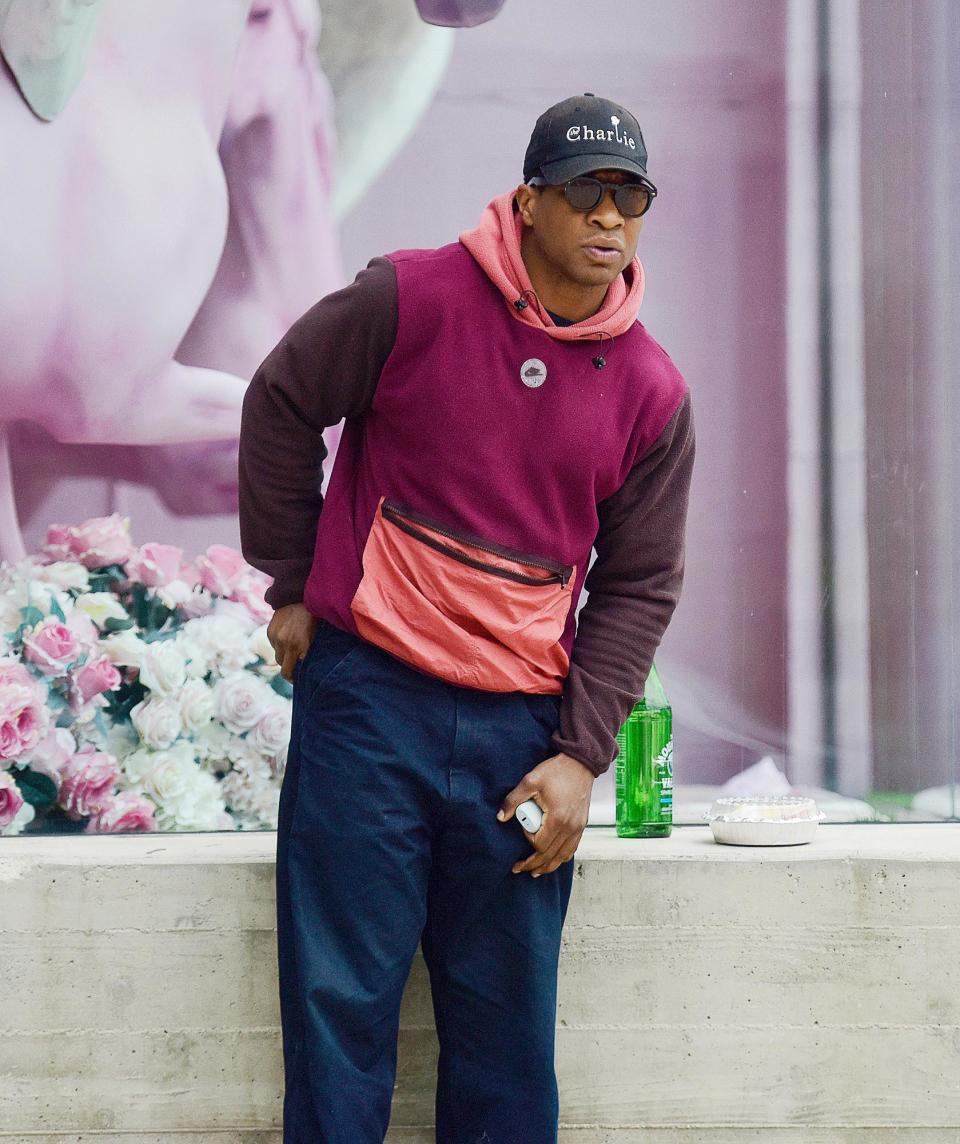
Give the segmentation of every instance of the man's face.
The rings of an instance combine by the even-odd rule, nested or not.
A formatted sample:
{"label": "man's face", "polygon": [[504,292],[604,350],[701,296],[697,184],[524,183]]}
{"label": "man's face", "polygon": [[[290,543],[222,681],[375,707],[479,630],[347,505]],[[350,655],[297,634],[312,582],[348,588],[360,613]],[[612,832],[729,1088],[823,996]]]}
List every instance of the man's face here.
{"label": "man's face", "polygon": [[[613,200],[612,190],[605,193],[597,206],[586,212],[575,210],[566,200],[562,186],[531,187],[522,184],[517,191],[517,200],[530,237],[545,260],[563,277],[583,287],[595,287],[611,283],[634,258],[643,221],[642,217],[632,218],[621,215]],[[588,174],[613,188],[631,180],[626,172],[614,170],[599,170]]]}

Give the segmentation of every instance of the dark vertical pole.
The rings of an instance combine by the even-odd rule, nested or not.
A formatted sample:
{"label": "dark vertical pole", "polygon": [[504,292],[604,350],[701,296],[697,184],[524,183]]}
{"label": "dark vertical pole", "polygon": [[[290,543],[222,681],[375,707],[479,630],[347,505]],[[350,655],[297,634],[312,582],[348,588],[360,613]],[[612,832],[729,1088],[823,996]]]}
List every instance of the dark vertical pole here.
{"label": "dark vertical pole", "polygon": [[818,242],[819,285],[818,314],[820,368],[819,437],[821,513],[820,520],[822,623],[821,638],[823,692],[823,785],[829,789],[837,789],[836,625],[834,583],[833,428],[832,391],[834,383],[832,357],[832,294],[830,150],[831,140],[829,0],[818,0],[817,15],[817,118]]}

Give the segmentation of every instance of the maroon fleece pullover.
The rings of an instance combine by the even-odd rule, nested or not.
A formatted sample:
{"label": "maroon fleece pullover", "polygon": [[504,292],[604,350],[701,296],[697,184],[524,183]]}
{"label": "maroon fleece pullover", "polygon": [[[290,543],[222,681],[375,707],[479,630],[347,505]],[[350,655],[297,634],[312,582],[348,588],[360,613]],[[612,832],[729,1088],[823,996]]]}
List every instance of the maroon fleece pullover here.
{"label": "maroon fleece pullover", "polygon": [[[689,393],[674,365],[638,322],[604,350],[610,364],[598,374],[591,365],[597,342],[559,346],[540,331],[519,327],[498,293],[463,247],[374,259],[351,285],[321,300],[298,320],[258,369],[245,396],[240,448],[240,521],[243,555],[275,579],[266,597],[274,607],[303,600],[314,614],[355,632],[348,604],[360,576],[360,555],[378,494],[396,495],[435,516],[524,551],[537,551],[579,565],[574,604],[581,585],[590,593],[575,629],[572,609],[564,642],[572,654],[553,745],[600,775],[616,755],[615,734],[643,689],[653,656],[676,605],[683,577],[684,530],[694,453],[694,433]],[[520,337],[514,353],[543,359],[554,372],[536,395],[524,390],[503,347]],[[550,384],[561,385],[564,369],[550,363],[564,361],[568,382],[566,421],[551,421],[550,406],[542,404],[544,435],[532,434],[528,399],[550,401]],[[325,508],[320,488],[325,451],[322,429],[347,418]],[[522,404],[497,411],[497,385]],[[430,433],[433,422],[451,418],[447,433]],[[587,573],[591,540],[597,556]],[[521,468],[509,467],[525,448]],[[510,463],[497,467],[498,450]]]}

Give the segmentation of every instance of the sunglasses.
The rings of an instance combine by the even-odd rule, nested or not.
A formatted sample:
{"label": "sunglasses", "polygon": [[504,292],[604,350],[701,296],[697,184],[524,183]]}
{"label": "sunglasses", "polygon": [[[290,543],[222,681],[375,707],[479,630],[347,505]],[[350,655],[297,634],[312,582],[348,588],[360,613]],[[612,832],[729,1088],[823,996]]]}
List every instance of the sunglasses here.
{"label": "sunglasses", "polygon": [[[591,177],[581,176],[570,180],[562,184],[563,193],[569,205],[577,211],[588,212],[597,207],[608,189],[612,191],[615,205],[622,216],[632,218],[640,217],[648,210],[657,192],[653,184],[636,182],[623,184],[610,184]],[[528,179],[528,185],[541,187],[551,185],[541,175]]]}

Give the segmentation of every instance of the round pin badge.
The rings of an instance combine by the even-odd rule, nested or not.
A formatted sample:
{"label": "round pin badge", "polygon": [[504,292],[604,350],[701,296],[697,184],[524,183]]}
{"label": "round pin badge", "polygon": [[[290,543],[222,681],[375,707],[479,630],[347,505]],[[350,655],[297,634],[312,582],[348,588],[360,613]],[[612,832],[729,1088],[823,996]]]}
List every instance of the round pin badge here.
{"label": "round pin badge", "polygon": [[547,374],[547,370],[543,360],[535,359],[527,359],[522,365],[520,371],[520,376],[524,385],[531,388],[536,388],[542,385],[546,379]]}

